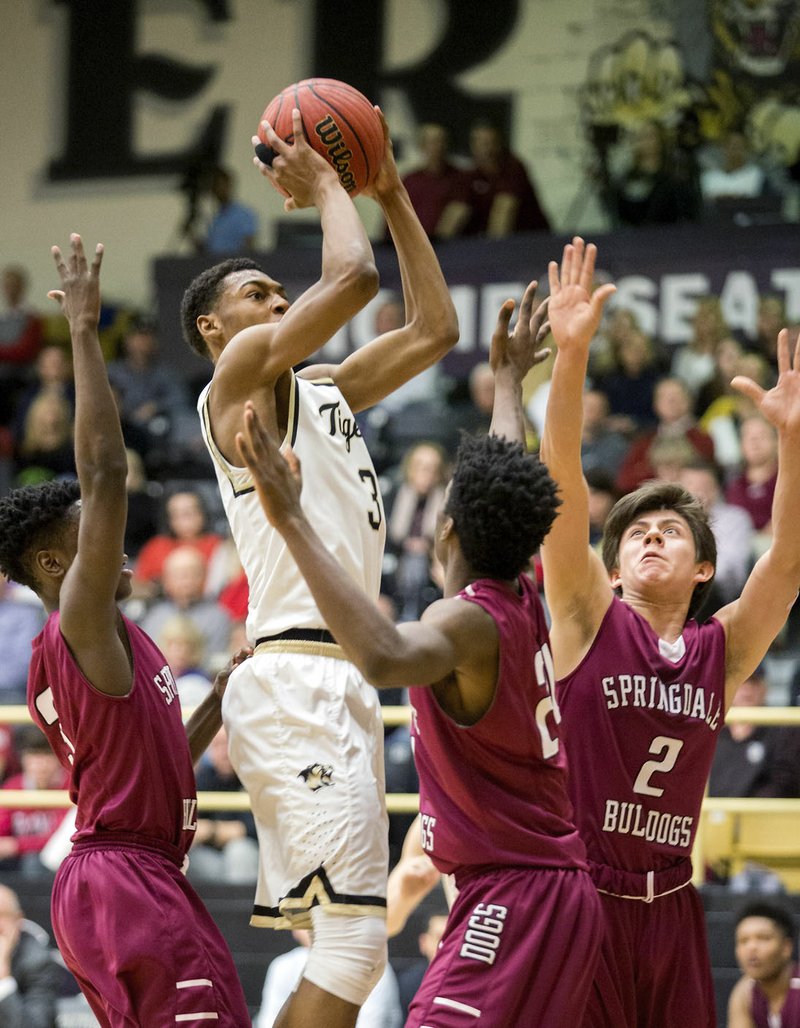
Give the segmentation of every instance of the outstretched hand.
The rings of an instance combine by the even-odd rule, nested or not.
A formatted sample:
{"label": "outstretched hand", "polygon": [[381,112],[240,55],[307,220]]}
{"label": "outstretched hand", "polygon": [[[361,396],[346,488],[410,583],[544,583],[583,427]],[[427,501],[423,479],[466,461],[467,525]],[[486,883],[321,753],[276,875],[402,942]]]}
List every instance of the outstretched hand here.
{"label": "outstretched hand", "polygon": [[516,305],[512,299],[506,300],[499,311],[496,327],[491,340],[490,363],[495,376],[501,368],[508,367],[520,383],[531,368],[545,360],[550,354],[550,348],[536,349],[551,331],[547,316],[549,300],[545,299],[533,310],[538,281],[532,281],[526,289],[520,306],[519,315],[513,333],[509,334],[508,328]]}
{"label": "outstretched hand", "polygon": [[64,314],[71,324],[80,319],[85,319],[87,323],[98,324],[101,306],[99,275],[104,249],[103,244],[98,242],[91,265],[87,260],[80,235],[74,232],[70,237],[71,254],[66,262],[59,247],[55,244],[51,249],[63,288],[48,291],[48,297],[58,302]]}
{"label": "outstretched hand", "polygon": [[556,261],[550,261],[548,268],[550,299],[548,313],[551,328],[559,351],[579,351],[586,352],[598,327],[605,302],[617,290],[613,284],[605,284],[592,291],[597,247],[593,244],[585,245],[583,239],[575,237],[572,243],[565,245],[560,270]]}
{"label": "outstretched hand", "polygon": [[236,447],[242,461],[250,470],[261,504],[270,523],[279,529],[294,517],[303,516],[300,504],[301,482],[300,462],[290,447],[283,455],[276,442],[264,426],[251,401],[247,401],[244,408],[243,429],[236,436]]}
{"label": "outstretched hand", "polygon": [[776,384],[770,390],[765,390],[753,380],[744,376],[736,376],[731,383],[733,387],[752,401],[763,417],[773,425],[779,434],[800,434],[800,336],[795,346],[794,355],[790,353],[789,330],[785,328],[779,332],[777,350],[779,376]]}
{"label": "outstretched hand", "polygon": [[[286,199],[283,206],[286,212],[316,205],[318,187],[326,178],[338,182],[338,177],[332,166],[308,142],[304,132],[302,118],[299,110],[295,108],[292,113],[293,136],[290,143],[280,138],[268,121],[261,122],[268,143],[274,154],[271,164],[264,164],[257,155],[252,160],[256,167]],[[255,147],[262,142],[258,136],[252,136],[252,142]]]}

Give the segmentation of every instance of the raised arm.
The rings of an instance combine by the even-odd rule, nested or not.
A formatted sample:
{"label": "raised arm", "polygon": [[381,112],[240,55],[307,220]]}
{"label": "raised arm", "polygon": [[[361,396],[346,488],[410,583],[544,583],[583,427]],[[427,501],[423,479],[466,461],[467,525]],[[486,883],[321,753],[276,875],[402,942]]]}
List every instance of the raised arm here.
{"label": "raised arm", "polygon": [[548,315],[557,350],[552,375],[540,455],[559,488],[562,505],[541,550],[546,598],[553,620],[551,630],[557,677],[563,677],[579,663],[589,646],[612,599],[612,590],[601,560],[589,547],[588,492],[581,466],[582,397],[587,369],[590,344],[599,323],[603,305],[616,287],[607,284],[591,293],[596,251],[593,245],[584,248],[583,240],[577,238],[565,247],[560,271],[555,261],[549,264],[550,297]]}
{"label": "raised arm", "polygon": [[97,330],[101,304],[99,278],[104,247],[98,243],[91,265],[87,261],[79,234],[70,237],[71,255],[65,260],[57,245],[52,250],[62,287],[47,294],[59,302],[69,323],[73,352],[75,388],[75,458],[81,493],[77,553],[63,580],[59,602],[61,631],[84,674],[98,689],[113,694],[128,694],[132,680],[132,667],[117,630],[118,612],[115,599],[123,568],[123,547],[127,508],[126,480],[127,461],[118,411],[109,382]]}
{"label": "raised arm", "polygon": [[490,434],[525,444],[526,433],[522,394],[522,382],[530,369],[548,357],[549,349],[538,350],[537,346],[545,339],[550,330],[546,317],[548,301],[544,301],[534,309],[534,301],[538,282],[532,281],[523,296],[514,332],[509,334],[508,329],[515,305],[513,299],[506,300],[501,307],[491,343],[490,362],[494,375],[495,390]]}
{"label": "raised arm", "polygon": [[[387,125],[381,113],[386,143],[384,162],[373,184],[364,194],[373,197],[382,209],[397,252],[405,306],[405,322],[403,327],[380,336],[348,357],[341,365],[324,369],[334,379],[354,411],[362,410],[375,404],[404,383],[440,360],[455,344],[458,338],[458,325],[455,309],[431,243],[421,225],[397,171]],[[303,373],[310,376],[318,375],[321,369],[315,368]]]}
{"label": "raised arm", "polygon": [[299,463],[290,449],[284,458],[248,400],[245,410],[243,430],[236,438],[241,460],[250,470],[268,521],[281,533],[316,602],[326,624],[347,655],[369,682],[378,688],[439,683],[456,672],[464,673],[465,706],[479,708],[482,697],[473,694],[478,679],[485,675],[493,691],[496,674],[497,632],[494,621],[479,606],[452,599],[439,600],[426,610],[421,621],[398,626],[388,619],[349,577],[325,547],[306,518],[300,505]]}
{"label": "raised arm", "polygon": [[800,533],[798,529],[798,510],[800,506],[800,339],[791,355],[788,330],[784,329],[778,337],[778,356],[779,376],[776,385],[767,392],[749,378],[738,377],[733,380],[733,386],[752,400],[764,418],[774,426],[778,435],[778,472],[772,507],[772,535],[770,548],[757,562],[746,583],[739,599],[723,608],[716,615],[726,629],[726,699],[729,704],[738,685],[749,676],[761,660],[783,625],[800,587]]}

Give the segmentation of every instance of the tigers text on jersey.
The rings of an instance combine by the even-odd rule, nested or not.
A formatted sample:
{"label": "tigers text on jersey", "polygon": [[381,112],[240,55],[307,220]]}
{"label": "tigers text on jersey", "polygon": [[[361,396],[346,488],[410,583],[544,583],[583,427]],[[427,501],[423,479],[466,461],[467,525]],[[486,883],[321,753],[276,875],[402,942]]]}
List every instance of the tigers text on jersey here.
{"label": "tigers text on jersey", "polygon": [[670,645],[659,639],[644,617],[615,596],[586,657],[574,671],[556,684],[569,763],[569,786],[579,828],[591,862],[631,872],[661,871],[690,856],[706,782],[724,716],[725,640],[723,626],[714,618],[702,625],[688,621],[680,638]]}
{"label": "tigers text on jersey", "polygon": [[529,866],[553,868],[586,868],[585,850],[574,825],[567,790],[564,752],[560,743],[549,639],[543,610],[533,585],[525,575],[519,577],[521,594],[497,580],[485,579],[471,584],[458,596],[481,607],[496,621],[499,637],[499,663],[495,696],[491,707],[475,725],[461,727],[442,711],[431,688],[411,688],[413,753],[420,779],[420,805],[423,845],[440,871],[450,874],[468,866]]}
{"label": "tigers text on jersey", "polygon": [[75,842],[99,834],[130,833],[176,847],[185,855],[196,830],[196,799],[194,774],[175,683],[166,660],[151,639],[131,621],[123,617],[132,655],[133,683],[127,696],[114,696],[100,692],[83,675],[60,632],[60,614],[55,611],[33,643],[28,683],[28,705],[33,719],[44,732],[61,763],[70,773],[69,792],[77,807]]}
{"label": "tigers text on jersey", "polygon": [[[373,599],[378,597],[385,535],[385,520],[377,477],[370,457],[354,417],[340,391],[330,379],[311,381],[292,375],[287,432],[281,448],[291,445],[301,462],[303,478],[301,505],[311,525],[351,578]],[[248,469],[232,466],[214,444],[208,404],[211,383],[202,391],[198,403],[204,440],[212,456],[223,504],[249,585],[248,637],[254,640],[293,628],[320,628],[325,623],[280,534],[268,524]]]}

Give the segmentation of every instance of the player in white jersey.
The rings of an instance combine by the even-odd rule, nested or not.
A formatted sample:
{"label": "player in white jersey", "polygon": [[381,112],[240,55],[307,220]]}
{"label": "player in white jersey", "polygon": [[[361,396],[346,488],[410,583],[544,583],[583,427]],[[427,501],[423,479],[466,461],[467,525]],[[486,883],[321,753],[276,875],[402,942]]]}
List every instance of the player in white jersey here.
{"label": "player in white jersey", "polygon": [[252,399],[260,417],[302,456],[307,483],[303,501],[309,518],[352,577],[374,598],[378,593],[384,534],[384,516],[376,475],[353,414],[370,406],[445,355],[458,338],[456,316],[438,262],[399,179],[386,129],[386,160],[368,193],[381,207],[397,251],[405,299],[406,324],[364,346],[338,366],[320,365],[295,373],[292,368],[318,350],[376,294],[378,283],[371,248],[355,207],[330,166],[306,144],[298,111],[294,113],[294,144],[287,144],[266,127],[275,158],[270,168],[257,162],[262,173],[289,195],[286,208],[317,206],[323,238],[321,278],[290,305],[282,286],[248,259],[231,259],[203,273],[187,288],[182,307],[183,329],[190,346],[215,364],[212,380],[198,401],[204,436],[213,458],[224,505],[249,585],[248,637],[256,644],[251,673],[232,676],[224,710],[232,762],[249,793],[259,833],[260,871],[252,924],[277,927],[313,927],[313,942],[303,977],[276,1023],[281,1026],[326,1024],[327,1028],[350,1028],[386,961],[385,901],[388,856],[382,756],[383,730],[377,696],[337,647],[281,538],[268,526],[247,469],[237,465],[236,441],[246,400]]}

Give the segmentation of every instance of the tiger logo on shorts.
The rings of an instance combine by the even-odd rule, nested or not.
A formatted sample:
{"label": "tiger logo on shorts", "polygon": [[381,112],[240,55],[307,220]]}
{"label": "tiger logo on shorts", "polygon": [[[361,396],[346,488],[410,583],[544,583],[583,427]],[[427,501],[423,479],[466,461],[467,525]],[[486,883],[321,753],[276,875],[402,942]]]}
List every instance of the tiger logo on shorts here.
{"label": "tiger logo on shorts", "polygon": [[305,783],[313,793],[324,787],[331,786],[334,784],[332,780],[333,770],[332,766],[316,763],[310,765],[302,770],[297,777],[302,778]]}

